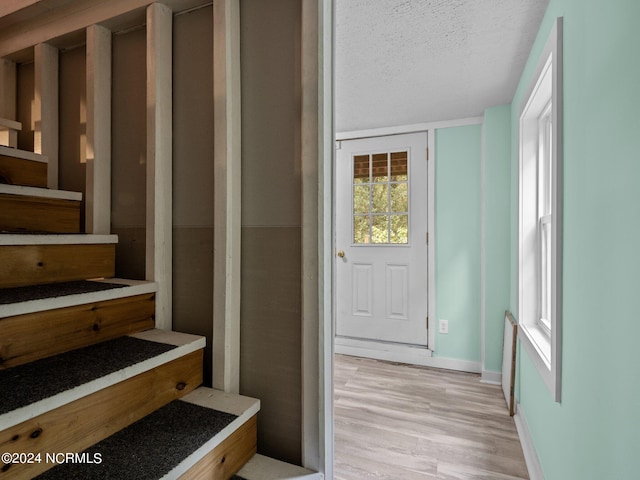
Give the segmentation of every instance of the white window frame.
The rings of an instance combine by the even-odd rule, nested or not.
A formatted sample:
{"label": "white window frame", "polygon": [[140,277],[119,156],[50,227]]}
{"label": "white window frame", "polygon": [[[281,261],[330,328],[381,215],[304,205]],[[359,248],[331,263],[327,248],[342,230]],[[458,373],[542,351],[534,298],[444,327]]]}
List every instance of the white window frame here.
{"label": "white window frame", "polygon": [[[555,401],[559,402],[561,393],[562,325],[562,154],[563,150],[562,131],[562,70],[562,18],[558,18],[555,22],[529,85],[520,111],[519,122],[519,150],[518,261],[518,310],[520,339]],[[550,260],[546,260],[543,237],[545,228],[551,229]],[[550,269],[550,294],[543,293],[543,275],[546,268]],[[550,302],[550,315],[545,315],[543,311],[545,302]],[[550,154],[551,160],[550,169],[545,172],[545,162]],[[550,198],[545,202],[545,191],[550,188]],[[546,123],[551,120],[551,130],[546,129]]]}

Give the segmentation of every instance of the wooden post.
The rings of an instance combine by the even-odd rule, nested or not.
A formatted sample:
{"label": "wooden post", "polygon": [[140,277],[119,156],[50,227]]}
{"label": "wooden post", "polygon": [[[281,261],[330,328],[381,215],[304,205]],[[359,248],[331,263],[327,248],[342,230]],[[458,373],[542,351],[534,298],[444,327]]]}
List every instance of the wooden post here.
{"label": "wooden post", "polygon": [[59,94],[58,83],[58,50],[54,47],[43,42],[35,46],[35,92],[32,119],[34,126],[34,152],[48,156],[48,188],[58,189],[58,98]]}
{"label": "wooden post", "polygon": [[214,163],[215,167],[214,206],[215,225],[214,232],[213,351],[213,387],[231,393],[239,393],[240,365],[240,263],[241,205],[240,85],[239,0],[219,0],[214,3],[213,13],[214,17],[213,39],[214,45]]}
{"label": "wooden post", "polygon": [[86,233],[101,234],[109,234],[111,229],[111,221],[110,217],[111,207],[111,32],[102,26],[93,25],[87,28],[86,67],[87,71],[86,76],[87,115],[86,134]]}
{"label": "wooden post", "polygon": [[10,60],[4,59],[0,59],[0,118],[3,118],[11,120],[16,120],[16,99],[17,95],[16,80],[16,64]]}
{"label": "wooden post", "polygon": [[319,121],[320,105],[318,67],[320,46],[319,29],[319,6],[317,0],[305,0],[302,4],[301,100],[302,104],[301,146],[302,228],[302,369],[303,383],[302,462],[304,466],[315,469],[320,469],[319,420],[319,398],[318,391],[320,380],[318,376],[319,368],[319,314],[320,310],[319,269],[319,163]]}
{"label": "wooden post", "polygon": [[156,301],[156,327],[169,330],[172,328],[172,24],[173,18],[172,11],[165,5],[154,3],[147,7],[147,164],[146,271],[146,279],[159,283]]}
{"label": "wooden post", "polygon": [[332,54],[333,0],[302,0],[301,100],[302,104],[301,133],[302,197],[302,395],[302,466],[322,472],[326,478],[333,478],[333,374],[332,270],[333,258],[333,156],[335,145],[333,118],[333,63]]}
{"label": "wooden post", "polygon": [[[16,85],[16,64],[10,60],[4,59],[0,59],[0,119],[16,120],[16,96],[17,92]],[[0,145],[5,145],[13,147],[17,147],[17,132],[15,129],[4,127],[0,124]]]}

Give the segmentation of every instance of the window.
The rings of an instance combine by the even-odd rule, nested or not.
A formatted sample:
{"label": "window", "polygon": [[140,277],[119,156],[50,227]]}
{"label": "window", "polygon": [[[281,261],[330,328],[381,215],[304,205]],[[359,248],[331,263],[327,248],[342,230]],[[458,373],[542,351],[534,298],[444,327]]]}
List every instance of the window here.
{"label": "window", "polygon": [[539,292],[538,313],[538,319],[539,325],[546,335],[551,335],[551,277],[552,267],[551,262],[552,212],[552,183],[553,177],[552,170],[553,166],[552,141],[552,102],[550,101],[545,107],[538,120],[538,147],[537,168],[538,230],[538,247],[537,251]]}
{"label": "window", "polygon": [[562,19],[558,18],[542,54],[520,112],[519,125],[519,174],[518,309],[521,337],[524,345],[555,400],[560,401],[561,370],[562,262],[562,188]]}
{"label": "window", "polygon": [[354,245],[371,244],[408,244],[409,193],[408,188],[408,151],[358,155],[353,156],[353,241]]}

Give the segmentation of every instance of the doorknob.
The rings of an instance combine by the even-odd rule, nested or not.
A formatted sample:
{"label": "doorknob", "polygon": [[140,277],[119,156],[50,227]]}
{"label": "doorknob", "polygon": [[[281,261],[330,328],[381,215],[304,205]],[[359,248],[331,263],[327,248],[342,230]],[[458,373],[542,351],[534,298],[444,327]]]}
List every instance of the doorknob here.
{"label": "doorknob", "polygon": [[337,256],[341,258],[344,258],[345,256],[345,252],[341,250],[340,249],[337,253]]}

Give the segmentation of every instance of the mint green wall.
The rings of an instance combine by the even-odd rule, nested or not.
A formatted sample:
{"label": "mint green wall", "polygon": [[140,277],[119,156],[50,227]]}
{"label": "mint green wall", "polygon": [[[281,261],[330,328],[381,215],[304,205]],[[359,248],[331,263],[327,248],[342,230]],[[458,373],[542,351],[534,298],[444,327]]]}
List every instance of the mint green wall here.
{"label": "mint green wall", "polygon": [[484,230],[484,341],[484,361],[483,370],[497,372],[501,372],[504,319],[504,312],[509,306],[510,284],[510,262],[507,253],[510,247],[510,185],[511,109],[510,104],[486,109],[484,117]]}
{"label": "mint green wall", "polygon": [[[523,93],[555,17],[564,16],[564,272],[562,403],[554,403],[523,348],[520,353],[518,398],[530,428],[546,480],[637,479],[640,469],[640,376],[637,350],[640,333],[638,313],[640,258],[640,163],[639,147],[640,117],[640,61],[638,57],[640,4],[637,0],[551,0],[547,13],[512,105],[512,206],[517,204],[517,120]],[[516,246],[517,218],[512,207],[511,224],[511,308],[516,312]]]}
{"label": "mint green wall", "polygon": [[435,134],[436,150],[436,203],[435,207],[436,241],[436,329],[440,318],[449,320],[449,334],[436,334],[435,356],[480,362],[480,236],[481,206],[481,125],[437,129]]}

